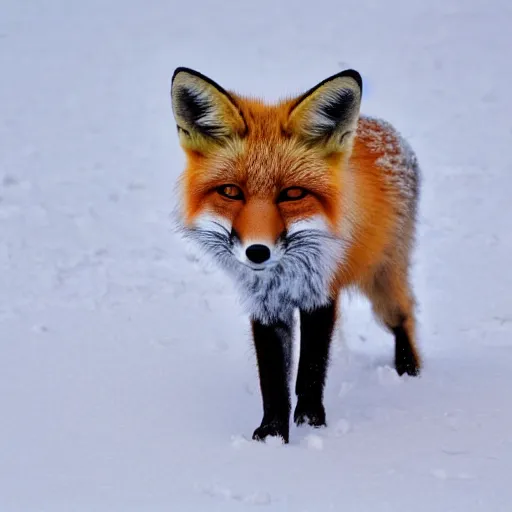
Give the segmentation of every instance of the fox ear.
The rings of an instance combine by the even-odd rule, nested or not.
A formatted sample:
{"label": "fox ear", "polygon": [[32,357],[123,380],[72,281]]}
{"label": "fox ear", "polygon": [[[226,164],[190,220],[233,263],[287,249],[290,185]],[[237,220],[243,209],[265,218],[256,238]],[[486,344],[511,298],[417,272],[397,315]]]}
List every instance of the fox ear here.
{"label": "fox ear", "polygon": [[238,134],[242,135],[247,128],[243,117],[230,94],[212,80],[198,72],[187,68],[180,67],[175,70],[172,81],[171,92],[173,111],[182,144],[196,150],[200,150],[213,143],[220,143],[226,139]]}
{"label": "fox ear", "polygon": [[341,151],[352,139],[356,128],[359,115],[362,92],[362,80],[360,74],[353,70],[346,70],[326,79],[297,99],[293,105],[288,118],[288,130],[311,143],[324,143],[334,150]]}

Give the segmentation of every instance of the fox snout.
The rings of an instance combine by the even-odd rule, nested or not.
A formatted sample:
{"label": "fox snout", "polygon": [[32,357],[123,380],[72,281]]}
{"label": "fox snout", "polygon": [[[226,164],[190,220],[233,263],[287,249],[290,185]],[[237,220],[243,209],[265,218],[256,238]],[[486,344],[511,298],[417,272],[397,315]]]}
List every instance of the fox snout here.
{"label": "fox snout", "polygon": [[283,232],[275,241],[268,237],[262,238],[263,237],[244,239],[233,229],[231,233],[231,241],[233,248],[233,253],[239,262],[255,270],[263,270],[272,267],[281,259],[285,244],[285,233]]}
{"label": "fox snout", "polygon": [[232,233],[235,251],[235,255],[240,262],[256,270],[260,270],[270,267],[279,260],[282,253],[280,240],[282,240],[285,229],[285,225],[275,204],[271,201],[258,198],[250,198],[233,220]]}

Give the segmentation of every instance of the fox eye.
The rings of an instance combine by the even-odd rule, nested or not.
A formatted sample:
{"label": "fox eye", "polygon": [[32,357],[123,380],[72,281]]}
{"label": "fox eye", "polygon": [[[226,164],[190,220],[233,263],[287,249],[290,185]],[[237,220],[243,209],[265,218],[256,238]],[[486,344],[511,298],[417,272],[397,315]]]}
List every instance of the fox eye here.
{"label": "fox eye", "polygon": [[217,188],[217,192],[221,195],[227,198],[234,200],[242,200],[244,197],[242,190],[238,186],[229,184],[227,185],[222,185]]}
{"label": "fox eye", "polygon": [[302,199],[307,195],[308,195],[308,191],[306,189],[299,187],[290,187],[281,191],[278,197],[278,202],[290,201],[294,201]]}

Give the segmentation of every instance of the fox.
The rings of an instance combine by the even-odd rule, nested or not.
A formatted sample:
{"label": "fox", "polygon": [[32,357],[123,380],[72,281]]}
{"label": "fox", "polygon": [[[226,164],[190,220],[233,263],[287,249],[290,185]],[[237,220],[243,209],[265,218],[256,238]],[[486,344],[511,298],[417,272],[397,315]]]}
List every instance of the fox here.
{"label": "fox", "polygon": [[324,393],[330,357],[330,346],[339,317],[338,306],[342,293],[357,290],[370,301],[376,320],[394,336],[394,364],[398,375],[419,376],[422,364],[415,333],[416,300],[411,283],[411,256],[415,241],[421,175],[417,157],[410,145],[388,121],[361,114],[363,83],[360,73],[350,68],[327,78],[302,94],[272,103],[226,90],[201,72],[181,66],[173,72],[170,95],[179,142],[185,157],[185,167],[178,182],[180,187],[179,226],[182,234],[210,257],[233,280],[250,320],[264,416],[251,438],[263,442],[270,436],[289,442],[291,411],[290,384],[296,311],[299,319],[300,350],[295,386],[296,404],[293,416],[295,425],[327,426]]}

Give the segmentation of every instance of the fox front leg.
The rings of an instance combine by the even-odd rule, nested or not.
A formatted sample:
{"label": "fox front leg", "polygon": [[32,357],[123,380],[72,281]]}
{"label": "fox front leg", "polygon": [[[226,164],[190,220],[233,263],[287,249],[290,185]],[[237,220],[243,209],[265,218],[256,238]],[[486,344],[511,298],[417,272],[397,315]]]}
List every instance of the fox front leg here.
{"label": "fox front leg", "polygon": [[266,326],[257,320],[252,320],[253,335],[256,352],[263,406],[263,418],[259,427],[254,431],[253,439],[263,441],[269,436],[281,437],[286,444],[289,440],[289,424],[291,407],[289,385],[290,366],[292,346],[292,326],[280,321]]}
{"label": "fox front leg", "polygon": [[323,395],[329,360],[329,350],[336,319],[336,300],[313,311],[300,311],[301,334],[300,355],[296,386],[297,404],[294,414],[294,420],[297,425],[308,424],[315,427],[326,426],[326,419],[323,401]]}

